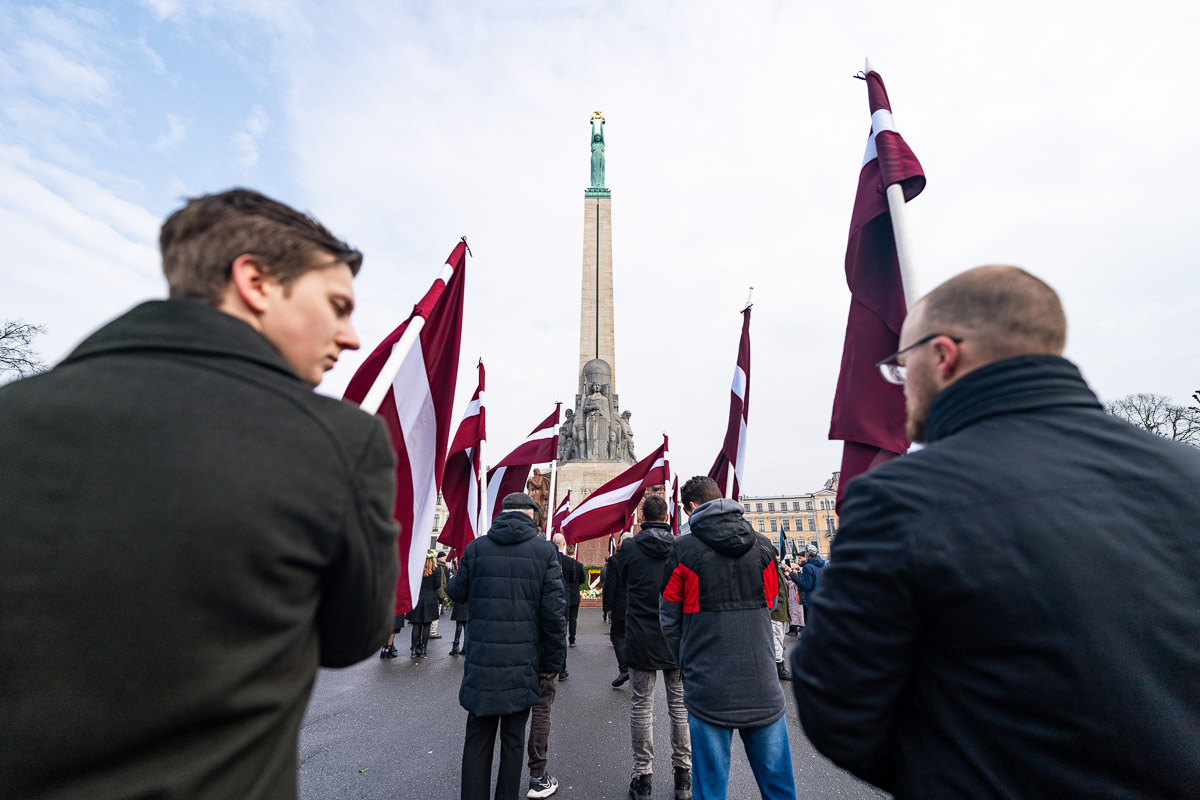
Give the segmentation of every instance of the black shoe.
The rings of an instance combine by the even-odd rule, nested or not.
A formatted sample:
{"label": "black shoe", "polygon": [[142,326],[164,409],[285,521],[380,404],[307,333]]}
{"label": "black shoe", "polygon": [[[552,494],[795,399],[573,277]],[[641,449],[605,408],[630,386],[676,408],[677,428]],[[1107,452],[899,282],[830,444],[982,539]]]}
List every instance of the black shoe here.
{"label": "black shoe", "polygon": [[791,626],[785,634],[785,635],[790,636],[797,636],[799,632],[798,626]]}
{"label": "black shoe", "polygon": [[569,643],[569,647],[571,648],[575,648],[577,646],[576,645],[575,641],[570,641]]}
{"label": "black shoe", "polygon": [[648,774],[634,776],[631,781],[629,789],[629,796],[630,800],[651,800],[652,796],[652,775]]}
{"label": "black shoe", "polygon": [[674,800],[692,800],[693,795],[692,788],[691,774],[689,769],[676,767],[674,770]]}
{"label": "black shoe", "polygon": [[558,678],[560,682],[567,680],[569,676],[569,672],[565,671],[560,672]]}
{"label": "black shoe", "polygon": [[419,658],[419,650],[416,648],[412,648],[410,658],[415,660]]}
{"label": "black shoe", "polygon": [[777,662],[777,671],[779,680],[784,681],[792,681],[792,675],[787,669],[783,661]]}
{"label": "black shoe", "polygon": [[452,643],[452,647],[449,653],[450,656],[456,656],[460,654],[459,645],[459,641],[455,641]]}
{"label": "black shoe", "polygon": [[398,657],[398,651],[394,645],[386,645],[382,650],[380,655],[381,659],[390,659]]}
{"label": "black shoe", "polygon": [[427,646],[422,646],[419,651],[419,656],[423,658],[428,656],[427,650]]}
{"label": "black shoe", "polygon": [[547,774],[540,777],[530,777],[527,798],[545,798],[551,796],[558,790],[559,781]]}
{"label": "black shoe", "polygon": [[629,680],[630,676],[628,670],[623,670],[610,684],[615,688],[621,686]]}

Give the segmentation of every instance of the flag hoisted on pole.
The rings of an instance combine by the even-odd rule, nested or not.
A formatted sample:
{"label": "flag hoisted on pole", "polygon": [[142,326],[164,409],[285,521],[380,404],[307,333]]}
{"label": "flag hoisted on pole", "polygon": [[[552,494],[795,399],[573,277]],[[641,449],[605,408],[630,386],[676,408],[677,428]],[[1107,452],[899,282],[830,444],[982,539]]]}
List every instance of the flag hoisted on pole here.
{"label": "flag hoisted on pole", "polygon": [[837,499],[839,507],[847,484],[853,477],[906,451],[910,444],[905,433],[905,410],[903,389],[884,380],[874,365],[898,349],[899,335],[908,307],[916,292],[904,218],[904,203],[920,194],[925,185],[925,177],[918,161],[896,129],[890,104],[882,79],[871,69],[869,60],[865,76],[871,113],[871,129],[859,177],[845,260],[845,270],[851,298],[842,360],[833,407],[829,438],[845,441]]}
{"label": "flag hoisted on pole", "polygon": [[563,523],[569,515],[570,511],[570,487],[552,515],[551,533],[561,533]]}
{"label": "flag hoisted on pole", "polygon": [[681,510],[679,500],[679,494],[678,475],[673,480],[672,485],[668,494],[668,518],[670,522],[673,535],[677,537],[680,535],[680,516]]}
{"label": "flag hoisted on pole", "polygon": [[725,498],[739,500],[746,457],[746,444],[750,391],[750,323],[752,303],[748,297],[746,307],[742,310],[743,322],[737,358],[732,382],[729,418],[723,446],[708,474],[722,490]]}
{"label": "flag hoisted on pole", "polygon": [[502,511],[501,505],[504,497],[513,492],[524,492],[531,468],[535,465],[554,461],[557,456],[558,431],[561,403],[556,403],[555,410],[544,420],[512,451],[487,472],[487,504],[490,511],[490,519],[494,520]]}
{"label": "flag hoisted on pole", "polygon": [[438,542],[451,548],[453,554],[461,554],[472,540],[486,532],[479,527],[481,502],[480,477],[482,469],[480,443],[486,440],[485,369],[481,358],[477,366],[478,376],[477,386],[449,449],[442,484],[443,499],[448,510],[448,517],[438,537]]}
{"label": "flag hoisted on pole", "polygon": [[570,545],[607,535],[613,536],[632,527],[636,510],[644,492],[650,487],[665,484],[669,473],[668,439],[664,434],[663,444],[648,456],[592,492],[587,498],[574,508],[563,523],[563,534]]}
{"label": "flag hoisted on pole", "polygon": [[440,275],[403,324],[390,333],[363,362],[349,383],[343,398],[384,419],[397,457],[397,491],[394,515],[400,526],[398,545],[400,569],[396,595],[396,614],[410,611],[421,579],[438,493],[441,487],[452,420],[452,407],[456,385],[461,336],[467,248],[465,238],[451,253]]}

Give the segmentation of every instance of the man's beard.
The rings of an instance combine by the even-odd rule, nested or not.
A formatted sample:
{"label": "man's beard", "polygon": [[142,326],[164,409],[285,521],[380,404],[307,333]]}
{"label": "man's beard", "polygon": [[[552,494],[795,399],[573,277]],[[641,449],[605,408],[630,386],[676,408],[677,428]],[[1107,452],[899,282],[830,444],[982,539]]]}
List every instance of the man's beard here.
{"label": "man's beard", "polygon": [[915,397],[911,398],[906,397],[906,415],[905,432],[911,442],[925,443],[925,425],[927,413],[930,403],[925,401],[924,397]]}

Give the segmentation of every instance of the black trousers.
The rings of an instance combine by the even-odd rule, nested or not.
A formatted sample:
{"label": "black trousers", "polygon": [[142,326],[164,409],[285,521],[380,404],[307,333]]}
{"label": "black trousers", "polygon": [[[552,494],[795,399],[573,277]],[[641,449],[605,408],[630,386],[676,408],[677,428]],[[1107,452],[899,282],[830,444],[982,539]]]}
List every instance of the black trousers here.
{"label": "black trousers", "polygon": [[412,649],[419,650],[427,647],[428,640],[431,623],[418,624],[414,623],[412,626],[411,645]]}
{"label": "black trousers", "polygon": [[613,646],[618,663],[619,671],[623,672],[627,671],[625,659],[625,651],[624,620],[621,620],[619,626],[614,622],[610,631],[610,640]]}
{"label": "black trousers", "polygon": [[461,800],[488,800],[495,739],[497,726],[500,734],[500,760],[494,800],[517,800],[524,795],[521,783],[525,729],[530,712],[528,708],[512,714],[500,716],[477,716],[468,712],[461,770]]}
{"label": "black trousers", "polygon": [[566,608],[566,618],[568,630],[568,641],[573,644],[576,640],[577,622],[579,609],[579,605],[568,605]]}

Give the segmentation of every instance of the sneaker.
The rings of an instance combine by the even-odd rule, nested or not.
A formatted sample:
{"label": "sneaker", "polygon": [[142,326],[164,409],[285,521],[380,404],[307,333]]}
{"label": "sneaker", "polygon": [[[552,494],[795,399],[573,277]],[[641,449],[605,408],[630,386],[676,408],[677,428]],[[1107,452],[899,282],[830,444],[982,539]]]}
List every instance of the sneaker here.
{"label": "sneaker", "polygon": [[569,643],[569,647],[571,648],[575,648],[577,646],[576,645],[575,641],[570,641]]}
{"label": "sneaker", "polygon": [[630,800],[651,800],[652,796],[652,775],[648,774],[634,776],[630,783],[629,792],[629,796]]}
{"label": "sneaker", "polygon": [[431,634],[428,638],[431,640],[436,640],[441,639],[444,637],[440,634]]}
{"label": "sneaker", "polygon": [[777,662],[777,671],[779,680],[784,681],[792,681],[792,675],[787,669],[784,662],[782,661]]}
{"label": "sneaker", "polygon": [[569,676],[568,672],[564,670],[559,674],[558,679],[561,682],[567,680]]}
{"label": "sneaker", "polygon": [[610,684],[615,688],[621,686],[629,680],[630,676],[628,670],[623,670]]}
{"label": "sneaker", "polygon": [[527,793],[527,798],[545,798],[551,796],[557,791],[558,785],[558,780],[546,774],[540,777],[535,777],[531,776],[529,782],[529,789]]}
{"label": "sneaker", "polygon": [[693,800],[691,773],[689,769],[676,767],[674,770],[674,800]]}

